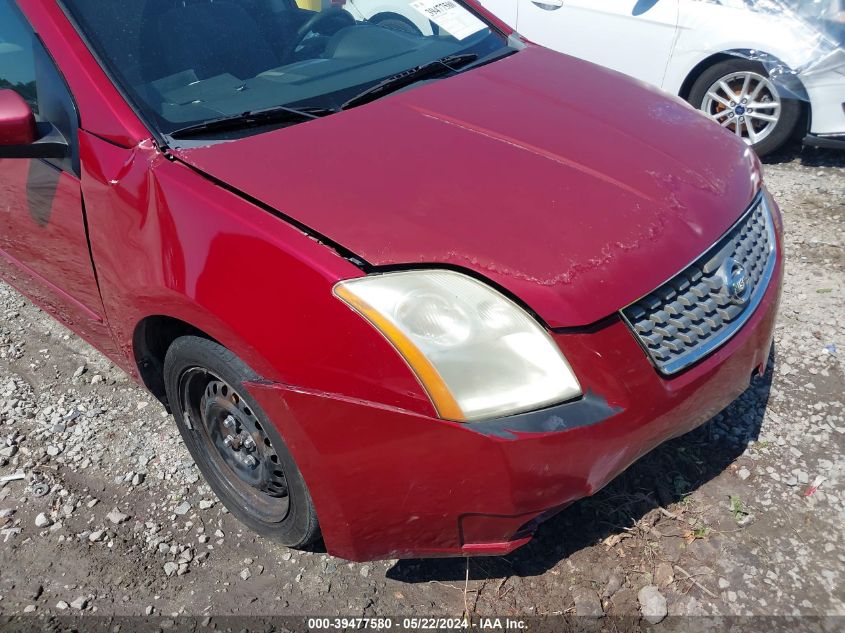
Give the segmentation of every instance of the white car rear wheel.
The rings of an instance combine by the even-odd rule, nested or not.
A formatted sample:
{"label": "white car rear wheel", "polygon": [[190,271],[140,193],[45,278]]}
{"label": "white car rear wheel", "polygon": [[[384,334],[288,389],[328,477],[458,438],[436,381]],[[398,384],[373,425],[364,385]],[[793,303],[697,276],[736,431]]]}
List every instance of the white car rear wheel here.
{"label": "white car rear wheel", "polygon": [[750,145],[762,156],[780,147],[793,133],[800,114],[800,106],[795,100],[782,97],[777,87],[761,64],[747,60],[737,59],[719,63],[706,70],[696,81],[690,93],[689,101],[704,112],[717,124],[733,133]]}

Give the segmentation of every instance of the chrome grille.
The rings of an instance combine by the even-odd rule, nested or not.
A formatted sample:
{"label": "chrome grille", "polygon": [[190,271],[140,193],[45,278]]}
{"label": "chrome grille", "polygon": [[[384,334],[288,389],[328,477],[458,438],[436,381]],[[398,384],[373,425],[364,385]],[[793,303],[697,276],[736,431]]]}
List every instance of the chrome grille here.
{"label": "chrome grille", "polygon": [[704,357],[729,339],[751,315],[764,294],[775,264],[775,240],[770,212],[761,195],[737,223],[718,242],[693,264],[660,287],[622,311],[623,316],[659,370],[665,374],[673,374]]}

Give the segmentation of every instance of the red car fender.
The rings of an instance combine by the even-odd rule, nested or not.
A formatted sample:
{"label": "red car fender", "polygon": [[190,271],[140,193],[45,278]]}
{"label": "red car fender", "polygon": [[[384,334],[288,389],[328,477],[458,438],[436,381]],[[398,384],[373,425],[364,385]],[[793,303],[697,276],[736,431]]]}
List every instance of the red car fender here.
{"label": "red car fender", "polygon": [[[186,322],[226,346],[265,379],[315,391],[335,394],[432,415],[433,407],[407,364],[381,335],[331,293],[337,280],[363,275],[362,271],[324,244],[182,164],[165,158],[149,141],[130,149],[119,148],[88,133],[81,133],[82,184],[88,210],[91,246],[107,316],[123,356],[121,366],[137,377],[133,339],[137,325],[149,316],[166,316]],[[369,366],[362,369],[361,360],[368,359]]]}

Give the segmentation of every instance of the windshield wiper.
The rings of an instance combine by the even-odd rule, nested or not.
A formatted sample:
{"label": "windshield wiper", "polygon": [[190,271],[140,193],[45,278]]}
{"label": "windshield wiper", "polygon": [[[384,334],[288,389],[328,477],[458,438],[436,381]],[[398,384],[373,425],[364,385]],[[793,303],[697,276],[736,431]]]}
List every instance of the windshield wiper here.
{"label": "windshield wiper", "polygon": [[347,100],[339,109],[343,110],[372,101],[385,95],[427,78],[431,78],[441,75],[458,72],[459,68],[476,60],[478,55],[474,53],[466,53],[447,56],[440,59],[417,66],[389,77],[379,82]]}
{"label": "windshield wiper", "polygon": [[490,63],[519,52],[519,49],[515,49],[509,47],[494,51],[486,55],[475,60],[471,63],[462,67],[460,70],[462,72]]}
{"label": "windshield wiper", "polygon": [[284,106],[275,106],[269,108],[244,112],[239,114],[222,117],[178,129],[168,134],[173,138],[188,138],[203,135],[262,126],[279,123],[298,123],[322,117],[337,111],[332,109],[316,107],[305,107],[297,109]]}

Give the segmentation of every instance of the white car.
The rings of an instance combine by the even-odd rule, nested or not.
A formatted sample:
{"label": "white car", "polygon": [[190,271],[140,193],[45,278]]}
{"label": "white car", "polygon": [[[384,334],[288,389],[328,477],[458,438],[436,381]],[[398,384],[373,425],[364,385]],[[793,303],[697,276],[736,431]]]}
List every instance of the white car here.
{"label": "white car", "polygon": [[396,12],[396,4],[382,0],[347,0],[342,4],[337,4],[361,21],[365,19],[371,23],[380,26],[419,35],[433,35],[433,24],[421,13],[408,9],[401,14]]}
{"label": "white car", "polygon": [[845,17],[845,0],[479,0],[483,6],[535,43],[623,72],[684,98],[719,124],[745,139],[761,156],[774,150],[795,134],[804,134],[806,144],[845,148],[845,54],[841,42]]}

